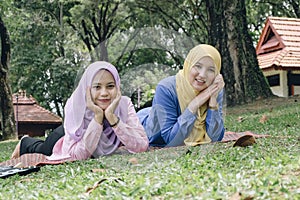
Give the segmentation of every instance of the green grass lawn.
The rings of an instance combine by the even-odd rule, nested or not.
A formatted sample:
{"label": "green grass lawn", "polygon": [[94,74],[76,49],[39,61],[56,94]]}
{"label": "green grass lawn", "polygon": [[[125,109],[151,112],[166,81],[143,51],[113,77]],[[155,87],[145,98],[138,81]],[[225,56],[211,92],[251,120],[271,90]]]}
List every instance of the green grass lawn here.
{"label": "green grass lawn", "polygon": [[[41,171],[24,176],[15,175],[6,179],[0,179],[1,185],[0,199],[281,199],[300,199],[300,97],[278,104],[271,101],[262,101],[258,104],[224,109],[226,130],[231,131],[250,131],[260,134],[268,134],[272,137],[256,139],[256,144],[248,147],[233,147],[233,142],[225,143],[217,143],[193,147],[180,147],[157,150],[138,154],[120,154],[84,161],[79,161],[57,165],[49,165],[41,167]],[[0,143],[0,161],[8,160],[17,141],[5,141]],[[261,123],[262,116],[267,117]]]}

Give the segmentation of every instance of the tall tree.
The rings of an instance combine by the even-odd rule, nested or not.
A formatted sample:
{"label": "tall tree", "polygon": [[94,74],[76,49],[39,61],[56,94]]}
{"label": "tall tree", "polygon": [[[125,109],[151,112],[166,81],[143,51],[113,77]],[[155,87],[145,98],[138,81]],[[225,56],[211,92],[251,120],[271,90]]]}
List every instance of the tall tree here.
{"label": "tall tree", "polygon": [[210,43],[217,47],[220,51],[223,57],[222,66],[222,73],[223,73],[226,85],[226,93],[227,105],[231,106],[232,105],[244,103],[262,97],[268,97],[272,95],[271,91],[259,67],[253,42],[248,31],[246,16],[245,0],[206,0],[206,5],[208,10],[209,22],[209,35]]}
{"label": "tall tree", "polygon": [[208,43],[214,45],[220,50],[223,59],[222,64],[222,71],[226,85],[226,95],[227,105],[241,104],[250,101],[259,97],[266,97],[271,95],[271,91],[258,65],[252,39],[249,34],[246,19],[245,0],[231,2],[226,0],[216,1],[205,0],[188,1],[176,0],[160,2],[152,1],[147,3],[141,0],[144,4],[143,8],[159,16],[163,20],[158,20],[164,27],[169,28],[186,33],[193,36],[199,43]]}
{"label": "tall tree", "polygon": [[87,1],[82,1],[69,10],[70,14],[71,15],[67,18],[67,22],[80,37],[83,42],[90,53],[92,60],[100,60],[107,61],[109,60],[107,47],[108,43],[107,39],[113,36],[117,32],[129,28],[130,24],[129,20],[132,15],[130,13],[126,5],[126,1],[111,0],[97,1],[89,0],[85,0]]}
{"label": "tall tree", "polygon": [[8,81],[8,69],[10,58],[10,41],[8,32],[6,27],[0,15],[0,28],[1,48],[1,52],[0,75],[0,95],[1,123],[2,133],[0,136],[0,140],[12,139],[16,139],[17,138],[17,134],[15,124],[14,110],[12,100],[12,95],[10,87]]}
{"label": "tall tree", "polygon": [[11,14],[5,17],[10,19],[8,26],[11,26],[10,30],[16,30],[11,32],[12,54],[12,66],[10,69],[12,76],[10,76],[13,93],[21,89],[26,90],[27,94],[32,95],[39,103],[42,106],[57,113],[59,116],[63,116],[62,110],[67,99],[72,92],[78,69],[84,59],[79,53],[81,50],[79,46],[81,44],[74,34],[69,33],[71,29],[63,23],[63,16],[72,5],[66,4],[59,2],[52,2],[41,0],[36,0],[34,4],[30,1],[14,1],[14,7],[11,8]]}
{"label": "tall tree", "polygon": [[[178,43],[183,43],[180,46],[192,47],[199,43],[207,43],[207,29],[208,31],[207,22],[207,17],[203,3],[203,0],[197,0],[193,1],[187,0],[167,0],[163,1],[147,0],[140,0],[136,1],[136,5],[145,11],[140,11],[137,15],[140,23],[142,23],[146,26],[154,27],[157,26],[161,26],[170,32],[174,31],[186,38],[191,38],[185,41],[178,38],[173,39]],[[171,54],[175,52],[168,52],[176,62],[180,61],[180,63],[176,63],[181,65],[185,58],[176,59],[176,54]],[[191,43],[189,45],[183,44],[187,42]],[[186,55],[189,49],[186,49]],[[146,12],[148,16],[144,16]],[[165,37],[169,38],[168,36]]]}

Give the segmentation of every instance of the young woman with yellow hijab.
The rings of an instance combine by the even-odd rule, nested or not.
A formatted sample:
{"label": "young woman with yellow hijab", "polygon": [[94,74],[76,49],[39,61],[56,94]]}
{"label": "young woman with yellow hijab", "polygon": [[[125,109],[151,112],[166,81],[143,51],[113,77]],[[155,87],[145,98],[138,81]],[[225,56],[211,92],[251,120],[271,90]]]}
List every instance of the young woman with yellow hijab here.
{"label": "young woman with yellow hijab", "polygon": [[145,108],[139,111],[138,115],[146,131],[151,146],[161,146],[159,147],[185,145],[192,146],[222,140],[225,130],[222,115],[222,109],[224,80],[220,73],[221,65],[221,58],[219,52],[212,46],[205,44],[201,44],[190,50],[185,60],[183,68],[174,76],[167,77],[158,83],[152,105],[152,107]]}

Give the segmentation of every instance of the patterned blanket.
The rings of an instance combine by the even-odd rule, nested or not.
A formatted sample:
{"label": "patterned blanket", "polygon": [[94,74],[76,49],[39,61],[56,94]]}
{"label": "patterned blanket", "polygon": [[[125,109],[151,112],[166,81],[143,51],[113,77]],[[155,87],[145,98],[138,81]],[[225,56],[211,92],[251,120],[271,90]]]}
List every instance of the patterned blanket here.
{"label": "patterned blanket", "polygon": [[[26,168],[26,167],[35,166],[40,166],[48,164],[60,164],[66,162],[65,160],[61,160],[57,161],[53,160],[47,160],[46,156],[42,154],[34,153],[32,154],[25,154],[20,157],[16,159],[13,159],[6,161],[0,163],[0,166],[14,166]],[[256,138],[267,137],[270,135],[263,135],[255,134],[249,131],[245,131],[247,132],[225,132],[224,139],[220,142],[226,142],[235,141],[241,137],[245,136],[246,135],[251,135]]]}

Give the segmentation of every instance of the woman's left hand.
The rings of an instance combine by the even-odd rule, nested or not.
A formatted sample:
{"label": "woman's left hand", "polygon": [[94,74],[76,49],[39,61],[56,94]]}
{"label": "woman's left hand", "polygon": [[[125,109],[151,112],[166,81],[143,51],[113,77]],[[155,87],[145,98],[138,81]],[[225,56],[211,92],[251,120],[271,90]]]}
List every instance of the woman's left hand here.
{"label": "woman's left hand", "polygon": [[225,85],[223,77],[221,74],[218,74],[215,78],[215,79],[213,83],[213,84],[217,85],[217,89],[218,88],[215,93],[212,93],[217,96],[218,96],[218,93],[223,89]]}
{"label": "woman's left hand", "polygon": [[223,77],[221,74],[218,74],[215,78],[215,79],[212,85],[213,85],[217,88],[211,93],[210,101],[209,102],[209,106],[212,107],[216,107],[217,105],[217,99],[219,92],[223,89],[225,85]]}
{"label": "woman's left hand", "polygon": [[113,119],[114,112],[119,104],[121,97],[121,93],[120,89],[118,89],[116,97],[111,103],[105,110],[104,113],[105,111],[105,115],[106,119],[110,122],[111,121],[116,121],[114,120]]}

